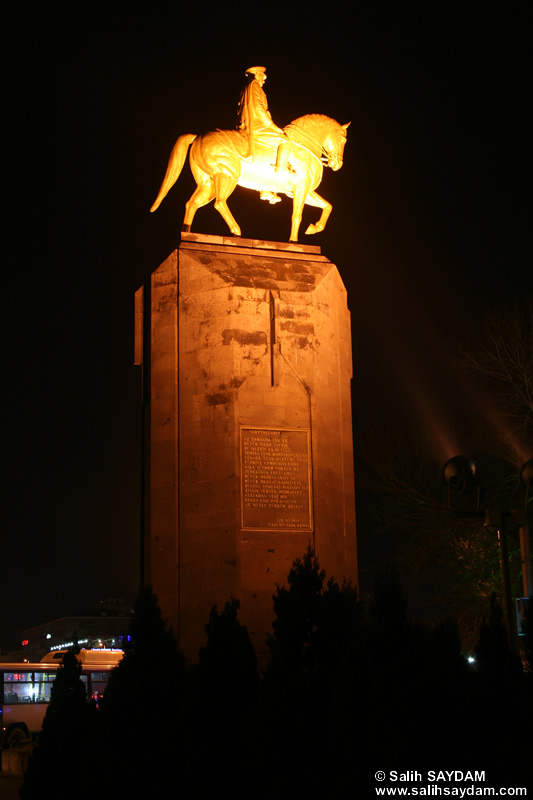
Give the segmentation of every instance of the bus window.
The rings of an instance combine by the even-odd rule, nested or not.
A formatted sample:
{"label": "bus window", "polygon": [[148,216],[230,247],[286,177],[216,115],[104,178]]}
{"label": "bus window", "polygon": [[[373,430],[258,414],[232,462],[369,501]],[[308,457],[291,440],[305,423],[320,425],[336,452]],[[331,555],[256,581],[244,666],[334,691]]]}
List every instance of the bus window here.
{"label": "bus window", "polygon": [[8,704],[14,704],[31,703],[34,695],[34,686],[32,680],[33,676],[31,672],[22,672],[8,672],[4,673],[4,694],[5,698],[4,702]]}
{"label": "bus window", "polygon": [[95,695],[102,696],[106,687],[109,675],[109,672],[95,672],[93,671],[90,673],[91,677],[91,690],[93,698]]}
{"label": "bus window", "polygon": [[39,672],[35,674],[34,686],[35,688],[34,698],[36,703],[50,703],[52,685],[57,673],[55,672]]}

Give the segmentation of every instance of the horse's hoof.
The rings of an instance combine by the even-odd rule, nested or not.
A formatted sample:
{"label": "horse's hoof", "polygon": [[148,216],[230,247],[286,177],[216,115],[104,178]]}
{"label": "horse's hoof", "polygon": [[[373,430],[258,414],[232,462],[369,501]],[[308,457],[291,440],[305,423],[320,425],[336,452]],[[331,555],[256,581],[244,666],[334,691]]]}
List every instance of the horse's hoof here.
{"label": "horse's hoof", "polygon": [[306,230],[305,232],[307,234],[305,235],[314,234],[318,232],[317,226],[314,224],[310,224]]}
{"label": "horse's hoof", "polygon": [[190,232],[191,228],[191,225],[189,225],[183,224],[182,227],[181,231],[184,232]]}

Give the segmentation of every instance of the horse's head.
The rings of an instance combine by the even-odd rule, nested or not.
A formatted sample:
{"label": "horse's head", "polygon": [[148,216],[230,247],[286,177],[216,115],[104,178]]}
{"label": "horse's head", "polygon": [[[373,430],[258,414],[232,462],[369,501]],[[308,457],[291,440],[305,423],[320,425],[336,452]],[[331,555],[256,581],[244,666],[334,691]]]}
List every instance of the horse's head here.
{"label": "horse's head", "polygon": [[323,146],[326,153],[328,167],[335,171],[339,170],[343,164],[343,153],[347,136],[346,132],[350,122],[344,125],[336,123],[334,129],[330,131],[325,141]]}
{"label": "horse's head", "polygon": [[318,114],[309,114],[294,120],[286,129],[289,134],[289,138],[307,148],[325,164],[336,171],[342,167],[344,146],[346,142],[346,131],[350,124],[341,125],[332,118]]}

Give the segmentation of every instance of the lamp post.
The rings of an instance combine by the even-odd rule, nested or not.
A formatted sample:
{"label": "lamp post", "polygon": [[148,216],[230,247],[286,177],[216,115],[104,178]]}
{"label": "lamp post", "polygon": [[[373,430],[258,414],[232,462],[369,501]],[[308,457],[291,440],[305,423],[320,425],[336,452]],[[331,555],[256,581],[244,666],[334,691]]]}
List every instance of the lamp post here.
{"label": "lamp post", "polygon": [[522,570],[523,592],[524,597],[533,597],[532,568],[531,555],[527,517],[527,507],[529,502],[530,488],[533,490],[533,458],[530,458],[523,466],[520,472],[520,480],[526,487],[525,510],[525,522],[520,528],[520,541]]}
{"label": "lamp post", "polygon": [[508,632],[509,644],[512,651],[516,653],[516,640],[513,634],[514,628],[514,624],[512,608],[512,601],[511,584],[509,568],[509,559],[507,537],[508,522],[511,516],[511,512],[491,509],[487,509],[484,513],[484,524],[485,528],[492,528],[496,530],[498,539],[500,559],[500,572],[502,579],[504,594],[504,609]]}

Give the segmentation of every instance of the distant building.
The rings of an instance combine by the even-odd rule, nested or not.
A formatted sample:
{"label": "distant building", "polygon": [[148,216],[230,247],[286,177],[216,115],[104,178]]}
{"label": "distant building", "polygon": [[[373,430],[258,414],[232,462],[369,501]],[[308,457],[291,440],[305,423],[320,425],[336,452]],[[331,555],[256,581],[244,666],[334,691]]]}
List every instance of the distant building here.
{"label": "distant building", "polygon": [[121,601],[112,600],[100,602],[97,613],[90,615],[67,616],[26,629],[22,631],[22,659],[32,662],[40,661],[50,650],[63,648],[77,642],[86,648],[104,647],[111,648],[122,648],[124,640],[128,632],[132,608]]}

